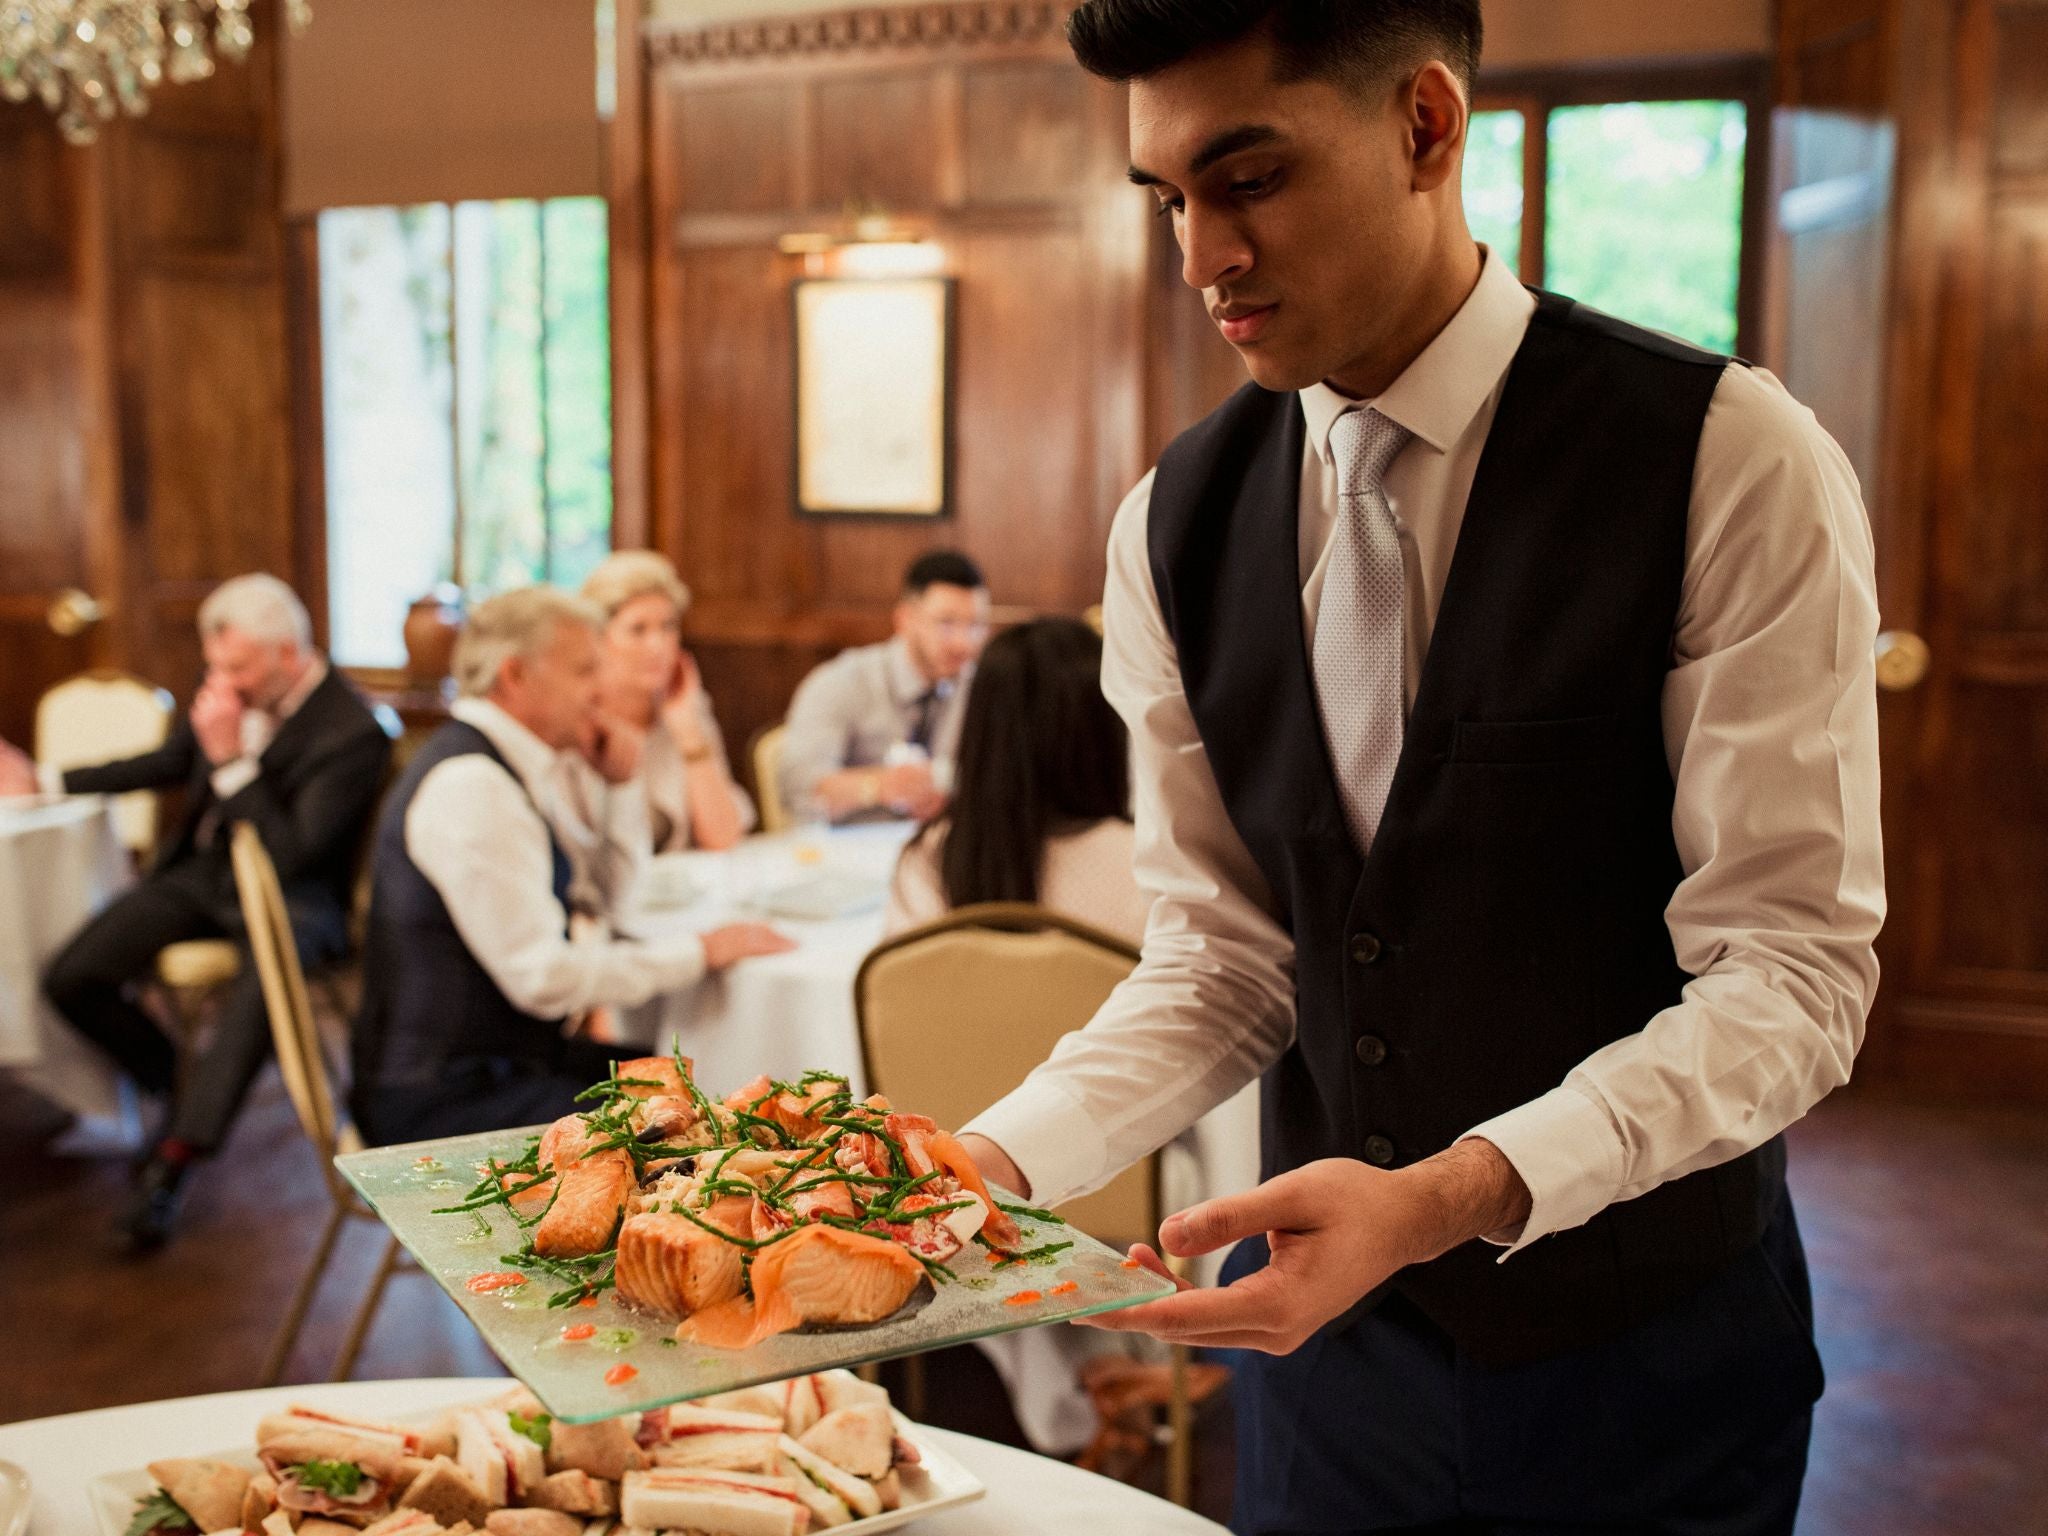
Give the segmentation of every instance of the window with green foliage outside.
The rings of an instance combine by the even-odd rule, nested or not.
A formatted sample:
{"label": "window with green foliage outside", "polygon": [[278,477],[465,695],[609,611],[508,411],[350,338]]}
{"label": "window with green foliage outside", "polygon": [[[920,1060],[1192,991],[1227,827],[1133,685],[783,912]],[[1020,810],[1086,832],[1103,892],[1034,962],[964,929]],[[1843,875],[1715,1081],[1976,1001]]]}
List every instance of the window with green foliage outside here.
{"label": "window with green foliage outside", "polygon": [[1727,354],[1736,350],[1747,118],[1743,103],[1731,101],[1671,101],[1558,108],[1549,113],[1545,235],[1545,286],[1627,320]]}
{"label": "window with green foliage outside", "polygon": [[1474,238],[1484,244],[1512,271],[1519,272],[1523,232],[1526,117],[1520,110],[1474,112],[1468,130],[1463,189],[1467,218]]}
{"label": "window with green foliage outside", "polygon": [[[1465,206],[1472,233],[1522,278],[1627,320],[1723,353],[1736,350],[1739,323],[1748,114],[1743,101],[1720,99],[1553,104],[1534,98],[1514,106],[1475,110],[1470,125],[1464,175]],[[1524,224],[1540,203],[1542,221],[1538,271],[1523,271]],[[1527,136],[1540,134],[1532,155]]]}
{"label": "window with green foliage outside", "polygon": [[574,587],[609,550],[612,515],[607,205],[597,197],[327,210],[318,221],[331,648],[343,664],[373,667],[402,665],[405,609],[439,582],[454,582],[476,596],[542,580]]}

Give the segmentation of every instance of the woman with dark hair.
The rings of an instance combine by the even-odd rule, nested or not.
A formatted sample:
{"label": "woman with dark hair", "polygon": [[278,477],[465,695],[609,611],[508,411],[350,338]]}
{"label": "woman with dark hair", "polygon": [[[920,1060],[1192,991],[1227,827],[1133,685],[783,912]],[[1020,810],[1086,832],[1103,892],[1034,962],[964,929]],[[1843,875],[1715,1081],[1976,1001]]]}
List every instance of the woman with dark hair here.
{"label": "woman with dark hair", "polygon": [[966,708],[950,805],[906,847],[893,881],[887,926],[890,933],[936,918],[954,908],[990,901],[1036,902],[1137,944],[1142,939],[1147,905],[1134,880],[1126,730],[1100,691],[1101,640],[1091,627],[1058,617],[1029,623],[999,634],[984,650]]}

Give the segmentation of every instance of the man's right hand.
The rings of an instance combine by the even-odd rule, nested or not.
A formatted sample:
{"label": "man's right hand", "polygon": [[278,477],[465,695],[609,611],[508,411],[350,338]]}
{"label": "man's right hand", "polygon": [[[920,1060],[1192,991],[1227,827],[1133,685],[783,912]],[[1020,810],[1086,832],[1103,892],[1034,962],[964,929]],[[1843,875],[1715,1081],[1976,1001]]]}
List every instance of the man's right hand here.
{"label": "man's right hand", "polygon": [[32,795],[38,792],[40,785],[35,765],[28,755],[0,738],[0,797]]}
{"label": "man's right hand", "polygon": [[960,1143],[974,1162],[985,1181],[1002,1187],[1026,1199],[1031,1198],[1030,1184],[1013,1160],[988,1138],[976,1133],[965,1133],[959,1137]]}
{"label": "man's right hand", "polygon": [[929,761],[921,759],[902,763],[881,770],[879,790],[881,802],[898,813],[920,820],[929,819],[943,809],[946,797],[937,789]]}
{"label": "man's right hand", "polygon": [[241,733],[244,703],[232,687],[209,673],[195,697],[190,713],[192,729],[202,751],[213,766],[218,767],[233,761],[242,755]]}
{"label": "man's right hand", "polygon": [[701,937],[708,972],[723,971],[742,959],[788,952],[797,947],[794,942],[767,925],[756,923],[736,923],[703,933]]}

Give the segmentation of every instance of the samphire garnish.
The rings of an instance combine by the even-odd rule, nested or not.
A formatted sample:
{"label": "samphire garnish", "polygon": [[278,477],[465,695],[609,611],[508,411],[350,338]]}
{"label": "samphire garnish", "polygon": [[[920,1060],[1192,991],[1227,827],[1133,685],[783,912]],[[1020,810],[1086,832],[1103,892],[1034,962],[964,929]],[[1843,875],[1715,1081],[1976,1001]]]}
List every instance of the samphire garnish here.
{"label": "samphire garnish", "polygon": [[[743,1251],[743,1283],[750,1291],[751,1263],[760,1252],[814,1223],[893,1239],[915,1258],[935,1285],[957,1278],[940,1256],[958,1251],[960,1234],[943,1226],[943,1217],[980,1204],[941,1167],[915,1173],[903,1140],[889,1128],[890,1107],[855,1098],[843,1075],[813,1069],[792,1082],[774,1079],[747,1096],[714,1103],[698,1086],[686,1058],[673,1058],[686,1097],[667,1081],[610,1073],[577,1097],[585,1139],[582,1157],[621,1150],[631,1158],[637,1188],[624,1213],[648,1210],[680,1216]],[[561,1182],[540,1162],[540,1137],[532,1137],[511,1160],[492,1159],[480,1166],[481,1179],[459,1200],[436,1214],[480,1214],[503,1206],[522,1234],[537,1226],[551,1210]],[[547,1306],[569,1307],[613,1288],[617,1249],[615,1245],[576,1259],[538,1254],[530,1236],[500,1262],[553,1283]],[[1073,1244],[1055,1243],[1013,1253],[991,1245],[974,1233],[997,1264],[1047,1261]],[[1001,1204],[1001,1211],[1039,1224],[1064,1225],[1057,1216],[1035,1207]],[[735,1231],[731,1210],[711,1212],[717,1201],[745,1198],[746,1230]],[[522,1214],[514,1198],[552,1184],[545,1204]]]}

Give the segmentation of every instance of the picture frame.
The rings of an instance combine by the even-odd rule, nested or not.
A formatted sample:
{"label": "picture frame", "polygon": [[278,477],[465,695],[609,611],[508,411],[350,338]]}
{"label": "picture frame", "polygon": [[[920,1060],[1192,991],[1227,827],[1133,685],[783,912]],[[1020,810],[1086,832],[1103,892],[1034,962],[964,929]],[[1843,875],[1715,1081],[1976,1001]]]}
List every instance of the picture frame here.
{"label": "picture frame", "polygon": [[946,276],[877,278],[804,278],[791,285],[795,430],[792,493],[798,515],[817,517],[944,518],[952,513],[952,449],[954,280]]}

